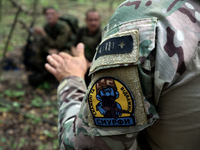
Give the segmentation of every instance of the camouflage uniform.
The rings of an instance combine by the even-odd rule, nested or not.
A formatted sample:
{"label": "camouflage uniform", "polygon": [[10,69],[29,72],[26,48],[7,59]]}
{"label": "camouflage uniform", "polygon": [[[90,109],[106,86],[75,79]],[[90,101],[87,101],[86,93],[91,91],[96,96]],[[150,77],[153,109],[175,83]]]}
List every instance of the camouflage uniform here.
{"label": "camouflage uniform", "polygon": [[47,35],[45,37],[41,37],[37,39],[36,40],[36,44],[35,42],[37,49],[38,47],[37,54],[38,62],[38,66],[40,66],[46,62],[46,57],[48,54],[48,50],[51,49],[56,49],[59,51],[63,51],[68,49],[69,50],[70,48],[71,47],[67,45],[68,41],[70,38],[72,34],[71,30],[69,26],[69,25],[62,21],[58,21],[56,25],[53,27],[52,27],[48,24],[47,23],[44,27],[44,29]]}
{"label": "camouflage uniform", "polygon": [[79,42],[80,44],[80,42],[84,44],[85,48],[85,56],[87,60],[91,62],[96,51],[96,48],[101,41],[101,33],[102,33],[101,29],[99,29],[92,35],[88,34],[88,30],[87,27],[84,27],[80,29],[77,35],[77,38],[74,45],[75,47]]}
{"label": "camouflage uniform", "polygon": [[55,78],[45,69],[44,64],[47,63],[46,58],[48,54],[48,50],[51,49],[56,49],[59,51],[64,51],[69,50],[72,45],[71,38],[73,34],[70,27],[66,22],[62,21],[58,21],[56,25],[52,27],[48,24],[47,23],[44,27],[45,33],[46,31],[46,36],[34,35],[34,39],[33,43],[28,42],[28,43],[25,48],[23,53],[24,57],[24,63],[26,67],[27,70],[30,70],[35,72],[28,76],[28,81],[30,85],[37,86],[46,80],[50,79],[50,80]]}
{"label": "camouflage uniform", "polygon": [[[92,66],[90,70],[92,77],[92,81],[87,90],[82,78],[70,76],[62,80],[58,89],[59,109],[59,131],[60,149],[116,149],[130,149],[137,135],[137,140],[140,149],[199,149],[200,122],[198,118],[200,117],[199,91],[200,71],[200,2],[197,0],[175,0],[161,1],[157,0],[151,1],[137,1],[127,0],[119,6],[105,28],[103,34],[103,39],[94,57]],[[95,123],[95,115],[101,109],[103,115],[102,104],[92,105],[97,100],[91,96],[95,93],[95,87],[109,85],[111,81],[107,82],[107,78],[112,78],[117,79],[115,83],[117,88],[118,81],[125,84],[121,89],[128,88],[134,100],[132,104],[134,112],[135,122],[132,126],[122,126],[122,119],[117,121],[121,126],[116,126],[116,121],[111,125],[110,121],[105,122],[97,120]],[[132,46],[126,40],[116,43],[120,39],[131,38]],[[114,47],[115,51],[122,50],[126,52],[120,52],[114,53],[110,47]],[[125,49],[128,44],[133,49],[128,53],[129,48]],[[98,99],[98,92],[96,87],[96,98]],[[103,125],[110,125],[108,128]],[[104,49],[103,53],[100,48]],[[124,95],[128,93],[124,91]],[[98,106],[98,109],[93,106]],[[104,84],[98,85],[102,82]],[[112,86],[105,86],[110,88]]]}

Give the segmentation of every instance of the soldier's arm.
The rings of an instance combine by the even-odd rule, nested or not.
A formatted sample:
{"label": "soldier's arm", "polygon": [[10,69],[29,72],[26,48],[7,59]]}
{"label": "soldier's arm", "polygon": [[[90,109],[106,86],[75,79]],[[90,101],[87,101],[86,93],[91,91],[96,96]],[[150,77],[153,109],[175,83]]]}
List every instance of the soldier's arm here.
{"label": "soldier's arm", "polygon": [[[107,136],[89,136],[84,133],[89,132],[84,128],[85,123],[88,123],[86,115],[85,117],[83,111],[87,110],[87,101],[85,96],[87,89],[83,80],[86,69],[87,68],[85,60],[83,51],[83,45],[79,45],[79,47],[76,52],[78,53],[80,52],[82,53],[78,60],[68,55],[63,53],[60,57],[55,54],[47,58],[50,64],[46,64],[46,68],[59,80],[65,77],[61,82],[58,89],[59,109],[59,123],[58,127],[60,144],[60,149],[64,150],[65,149],[90,149],[94,148],[103,149],[116,149],[120,147],[122,149],[126,149],[131,147],[137,134],[137,132],[130,134],[126,134],[111,136],[113,135]],[[62,64],[67,64],[72,63],[66,68],[68,69],[63,71]],[[73,69],[76,67],[73,65],[78,65],[76,71],[70,71],[72,66]],[[61,56],[62,57],[66,58],[66,62],[62,62]],[[79,50],[80,46],[82,46],[82,49]],[[85,68],[83,67],[85,63]],[[80,68],[81,64],[83,66]]]}
{"label": "soldier's arm", "polygon": [[116,149],[120,147],[120,149],[126,149],[130,148],[133,144],[134,140],[137,136],[137,132],[130,134],[125,134],[113,136],[96,136],[94,137],[83,134],[88,131],[86,131],[83,126],[84,124],[80,118],[79,118],[82,114],[81,110],[79,109],[82,107],[87,107],[87,104],[85,98],[86,89],[84,81],[82,78],[73,76],[72,76],[65,78],[61,83],[58,91],[59,103],[59,118],[58,123],[59,121],[58,129],[59,133],[60,149],[64,150],[67,149],[91,149],[95,148],[102,149]]}
{"label": "soldier's arm", "polygon": [[63,49],[63,46],[64,48],[66,44],[71,34],[72,34],[71,31],[70,27],[66,24],[60,31],[60,32],[56,40],[53,39],[49,36],[47,34],[44,38],[46,42],[47,42],[49,47],[53,48],[57,48],[59,50]]}
{"label": "soldier's arm", "polygon": [[[66,78],[61,85],[65,85],[59,89],[58,98],[62,102],[62,106],[60,106],[60,114],[64,114],[59,119],[61,125],[59,129],[60,144],[62,149],[90,149],[94,148],[105,149],[129,149],[133,144],[136,137],[139,132],[152,125],[159,117],[155,108],[154,101],[154,74],[155,62],[153,53],[155,50],[155,29],[157,21],[155,18],[146,18],[148,19],[136,20],[138,21],[132,20],[131,26],[129,22],[116,26],[112,24],[114,27],[110,28],[111,24],[105,29],[109,28],[113,30],[106,31],[101,44],[97,50],[90,71],[92,75],[92,80],[88,89],[85,94],[78,88],[83,87],[84,83],[80,78]],[[95,108],[98,102],[95,98],[97,96],[89,91],[95,91],[95,85],[99,84],[102,88],[109,85],[113,80],[115,83],[115,89],[121,93],[117,101],[122,106],[122,110],[125,110],[131,112],[130,114],[122,112],[122,116],[118,117],[114,115],[114,111],[111,112],[111,118],[107,118],[96,113]],[[73,112],[75,109],[70,109],[70,102],[77,102],[76,97],[78,97],[80,108],[79,113],[75,116]],[[69,68],[72,64],[68,61],[67,64]],[[51,61],[50,62],[51,66],[56,66]],[[71,73],[69,76],[79,76]],[[84,63],[77,64],[76,62],[77,67]],[[83,51],[80,56],[84,57]],[[125,30],[131,28],[133,29],[129,31]],[[61,96],[65,94],[65,98]],[[82,99],[78,96],[82,95]],[[54,71],[52,73],[56,75]],[[107,84],[101,84],[105,82]],[[73,57],[74,59],[78,57]],[[73,82],[78,84],[73,84]]]}

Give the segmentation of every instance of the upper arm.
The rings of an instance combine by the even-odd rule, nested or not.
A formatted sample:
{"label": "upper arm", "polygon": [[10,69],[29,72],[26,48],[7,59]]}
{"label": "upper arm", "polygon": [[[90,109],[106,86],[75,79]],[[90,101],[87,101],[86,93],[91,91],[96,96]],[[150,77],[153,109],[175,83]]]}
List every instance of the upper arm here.
{"label": "upper arm", "polygon": [[[67,127],[62,128],[63,137],[61,145],[69,147],[73,145],[76,149],[80,149],[94,147],[112,149],[119,147],[123,149],[130,148],[134,141],[139,131],[140,131],[153,124],[155,120],[159,118],[154,103],[154,95],[153,84],[154,80],[153,69],[155,67],[150,65],[153,64],[151,57],[155,47],[155,33],[157,20],[152,18],[147,19],[135,20],[116,26],[116,33],[112,33],[106,38],[103,41],[96,52],[90,72],[92,76],[92,80],[89,86],[81,105],[80,110],[75,119],[63,124]],[[97,108],[99,101],[96,97],[100,90],[106,89],[108,87],[112,87],[114,91],[119,93],[119,97],[114,99],[107,94],[109,96],[102,101],[102,108],[107,111],[103,116]],[[121,110],[115,107],[115,104],[111,101],[113,100],[121,105]],[[122,112],[122,115],[117,116],[116,111]],[[125,30],[129,27],[128,31]]]}
{"label": "upper arm", "polygon": [[[154,121],[159,118],[154,105],[153,88],[153,74],[151,74],[153,66],[151,66],[151,54],[155,47],[155,35],[156,19],[145,19],[141,21],[132,21],[134,27],[128,31],[119,30],[116,34],[113,34],[104,40],[100,45],[94,57],[93,63],[90,72],[92,76],[92,80],[85,95],[85,97],[82,103],[81,108],[74,123],[75,138],[86,139],[91,139],[86,142],[82,143],[80,141],[76,141],[76,146],[80,148],[88,148],[88,146],[94,146],[101,147],[101,142],[109,148],[113,148],[116,146],[122,146],[125,148],[130,148],[138,132],[153,124]],[[106,87],[112,87],[114,91],[119,93],[119,97],[115,99],[107,94],[108,96],[102,103],[102,108],[106,110],[106,114],[102,115],[97,108],[99,101],[96,96],[101,90],[105,89],[104,93],[106,93]],[[121,111],[122,115],[117,116],[115,112],[120,110],[115,107],[116,106],[110,101],[113,100],[121,105]],[[149,27],[145,33],[141,32],[144,28],[140,25],[146,24]],[[121,26],[117,26],[118,29],[123,26],[125,28],[127,24],[125,23]],[[122,53],[119,51],[121,50],[125,51]],[[98,139],[99,143],[94,139]],[[113,145],[112,141],[116,143]]]}

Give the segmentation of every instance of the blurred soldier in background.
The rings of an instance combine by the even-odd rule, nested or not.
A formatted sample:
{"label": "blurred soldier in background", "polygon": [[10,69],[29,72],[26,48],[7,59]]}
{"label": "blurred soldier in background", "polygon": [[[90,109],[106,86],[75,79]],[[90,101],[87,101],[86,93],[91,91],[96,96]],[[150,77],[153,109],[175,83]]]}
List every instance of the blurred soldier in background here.
{"label": "blurred soldier in background", "polygon": [[[86,27],[82,27],[79,31],[77,35],[77,38],[74,45],[75,46],[80,42],[84,44],[85,48],[85,56],[88,61],[88,63],[91,63],[94,55],[96,51],[96,48],[101,41],[101,18],[100,14],[97,10],[93,9],[89,10],[88,10],[85,15],[86,15],[85,21],[86,23]],[[88,73],[87,71],[85,78],[86,83],[87,85],[89,84],[91,79],[88,77]]]}
{"label": "blurred soldier in background", "polygon": [[27,56],[23,56],[25,57],[24,59],[25,65],[27,69],[32,68],[29,70],[33,70],[36,72],[35,73],[29,76],[29,83],[32,85],[37,85],[41,83],[46,79],[49,77],[51,78],[50,74],[45,70],[44,65],[46,62],[46,56],[49,54],[57,54],[61,51],[69,50],[72,45],[68,44],[71,42],[71,38],[73,35],[73,33],[70,27],[66,22],[59,20],[59,15],[57,11],[53,7],[49,7],[45,9],[44,9],[43,13],[47,22],[45,26],[43,28],[39,27],[34,27],[33,32],[34,35],[33,50],[35,53],[35,55]]}

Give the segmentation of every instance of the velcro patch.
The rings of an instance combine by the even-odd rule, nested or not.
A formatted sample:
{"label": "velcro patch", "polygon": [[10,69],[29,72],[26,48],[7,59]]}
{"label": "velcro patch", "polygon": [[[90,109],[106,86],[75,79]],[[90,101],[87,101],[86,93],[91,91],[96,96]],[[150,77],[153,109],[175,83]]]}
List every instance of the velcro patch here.
{"label": "velcro patch", "polygon": [[119,54],[128,53],[132,52],[133,48],[133,37],[130,35],[126,35],[128,36],[116,37],[112,38],[105,41],[99,46],[96,53],[95,60],[100,57],[104,55],[113,54]]}
{"label": "velcro patch", "polygon": [[90,69],[90,74],[91,74],[97,71],[101,67],[109,68],[113,66],[114,65],[127,65],[132,64],[137,62],[139,58],[139,32],[136,30],[131,30],[133,31],[128,31],[117,33],[108,37],[108,38],[103,41],[102,42],[97,49],[92,65]]}
{"label": "velcro patch", "polygon": [[99,79],[98,79],[93,85],[88,95],[88,98],[89,108],[93,117],[94,124],[97,126],[108,127],[114,127],[118,126],[119,127],[132,126],[136,125],[136,122],[134,114],[135,108],[135,101],[133,95],[125,84],[119,80],[113,77],[103,77]]}

